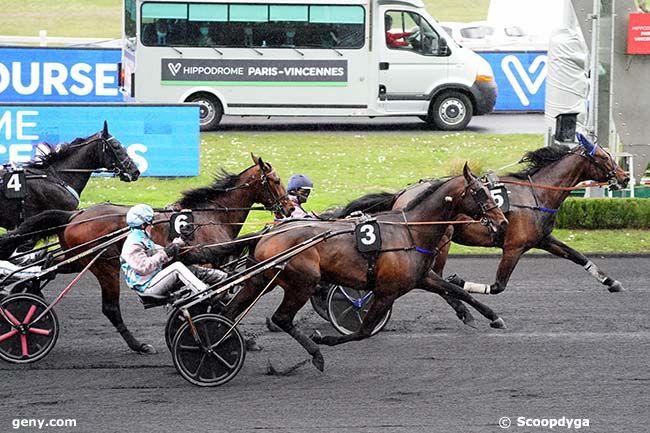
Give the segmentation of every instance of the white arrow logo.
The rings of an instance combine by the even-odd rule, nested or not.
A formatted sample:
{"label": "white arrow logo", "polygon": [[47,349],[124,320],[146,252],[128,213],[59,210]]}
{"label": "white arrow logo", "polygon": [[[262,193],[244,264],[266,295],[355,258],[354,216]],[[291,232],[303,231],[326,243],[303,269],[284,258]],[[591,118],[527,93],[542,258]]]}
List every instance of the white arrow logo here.
{"label": "white arrow logo", "polygon": [[[526,71],[518,58],[513,55],[508,55],[503,58],[501,62],[501,66],[510,84],[524,106],[530,105],[530,101],[523,89],[520,81],[523,83],[530,95],[535,95],[545,80],[547,75],[547,55],[541,55],[537,56]],[[536,73],[540,69],[536,79],[533,82],[530,77]],[[516,70],[520,80],[513,74],[512,66]]]}
{"label": "white arrow logo", "polygon": [[168,63],[168,68],[174,77],[178,73],[182,66],[181,63],[177,63],[173,64],[174,63]]}

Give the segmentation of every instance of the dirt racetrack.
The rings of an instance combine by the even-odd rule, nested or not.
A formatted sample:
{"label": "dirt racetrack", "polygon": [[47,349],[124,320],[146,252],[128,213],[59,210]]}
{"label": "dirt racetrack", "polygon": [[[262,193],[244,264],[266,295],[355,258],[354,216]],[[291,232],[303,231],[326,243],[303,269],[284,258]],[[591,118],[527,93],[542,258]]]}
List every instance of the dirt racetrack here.
{"label": "dirt racetrack", "polygon": [[[266,350],[248,354],[244,367],[236,378],[220,388],[202,389],[185,382],[175,370],[163,339],[165,312],[162,308],[144,311],[133,293],[122,294],[124,320],[137,337],[154,344],[160,353],[144,357],[130,352],[101,312],[99,289],[93,278],[85,278],[56,309],[62,329],[58,344],[45,360],[33,365],[17,366],[0,362],[0,432],[40,430],[27,428],[14,429],[14,419],[76,419],[76,427],[44,427],[39,431],[62,432],[345,432],[384,433],[443,432],[499,432],[499,418],[510,417],[512,432],[573,431],[577,428],[518,426],[518,418],[540,423],[542,419],[581,419],[581,432],[649,432],[650,346],[650,257],[592,258],[594,262],[626,286],[625,293],[611,294],[577,265],[558,259],[530,257],[520,262],[505,293],[480,298],[503,316],[507,330],[492,330],[487,321],[474,312],[479,329],[465,327],[441,299],[417,290],[397,301],[388,329],[366,341],[322,349],[327,366],[322,374],[308,363],[289,376],[268,376],[269,362],[277,369],[286,368],[308,357],[288,335],[266,331],[264,320],[279,302],[280,291],[267,295],[244,322],[243,329],[259,335],[258,341]],[[451,258],[447,272],[457,272],[474,281],[493,282],[497,258]],[[307,306],[300,314],[300,326],[326,333],[336,332]],[[51,284],[46,294],[50,300],[69,278],[61,276]]]}

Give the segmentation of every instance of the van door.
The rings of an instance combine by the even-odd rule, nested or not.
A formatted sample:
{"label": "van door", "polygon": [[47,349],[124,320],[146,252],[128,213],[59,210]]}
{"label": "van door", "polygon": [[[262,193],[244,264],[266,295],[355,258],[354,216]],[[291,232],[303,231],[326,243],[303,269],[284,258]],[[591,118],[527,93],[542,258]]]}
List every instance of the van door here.
{"label": "van door", "polygon": [[448,81],[449,51],[444,42],[440,43],[441,37],[423,16],[414,11],[390,9],[383,10],[376,40],[379,53],[379,105],[387,111],[422,115],[427,113],[430,97],[429,93],[438,85]]}

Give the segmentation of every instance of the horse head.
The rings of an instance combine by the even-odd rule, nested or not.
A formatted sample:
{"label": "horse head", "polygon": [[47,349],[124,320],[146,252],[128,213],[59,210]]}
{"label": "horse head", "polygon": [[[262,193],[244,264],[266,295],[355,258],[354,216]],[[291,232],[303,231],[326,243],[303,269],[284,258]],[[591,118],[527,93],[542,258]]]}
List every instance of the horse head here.
{"label": "horse head", "polygon": [[591,180],[603,182],[608,182],[610,190],[618,190],[627,187],[630,179],[628,175],[622,170],[610,153],[605,150],[596,144],[591,142],[583,135],[578,132],[577,139],[583,151],[581,156],[585,157],[591,164],[591,169],[588,175]]}
{"label": "horse head", "polygon": [[486,187],[471,171],[466,162],[463,169],[464,185],[464,189],[461,195],[461,199],[457,205],[461,212],[474,218],[480,220],[482,224],[488,227],[494,235],[500,236],[504,233],[508,223],[507,219],[493,199],[489,191]]}
{"label": "horse head", "polygon": [[135,163],[130,157],[125,147],[113,136],[109,133],[106,120],[104,124],[100,137],[102,143],[100,160],[104,168],[111,170],[123,181],[127,182],[136,181],[141,174]]}
{"label": "horse head", "polygon": [[293,204],[288,198],[286,189],[280,178],[274,170],[271,165],[263,161],[261,157],[258,157],[251,153],[251,156],[255,164],[252,168],[254,172],[254,179],[250,185],[258,185],[262,188],[257,189],[258,194],[255,201],[263,204],[266,208],[274,212],[278,218],[290,216],[294,208]]}

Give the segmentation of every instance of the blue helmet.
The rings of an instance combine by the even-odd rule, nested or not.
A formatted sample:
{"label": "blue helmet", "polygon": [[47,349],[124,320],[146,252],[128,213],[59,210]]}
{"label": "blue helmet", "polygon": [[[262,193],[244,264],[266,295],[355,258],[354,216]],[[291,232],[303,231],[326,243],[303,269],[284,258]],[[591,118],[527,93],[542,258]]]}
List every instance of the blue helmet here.
{"label": "blue helmet", "polygon": [[152,224],[154,215],[154,211],[149,205],[143,204],[139,204],[134,206],[127,212],[126,219],[127,225],[132,228],[136,228],[141,226],[144,224]]}
{"label": "blue helmet", "polygon": [[313,184],[310,179],[306,176],[302,174],[295,174],[289,179],[287,187],[287,191],[294,191],[298,189],[313,189]]}

